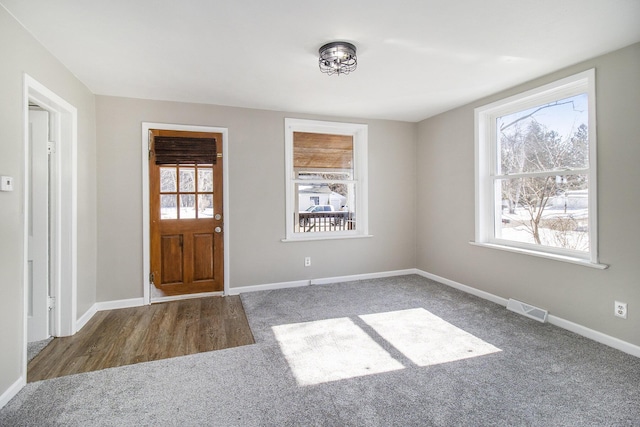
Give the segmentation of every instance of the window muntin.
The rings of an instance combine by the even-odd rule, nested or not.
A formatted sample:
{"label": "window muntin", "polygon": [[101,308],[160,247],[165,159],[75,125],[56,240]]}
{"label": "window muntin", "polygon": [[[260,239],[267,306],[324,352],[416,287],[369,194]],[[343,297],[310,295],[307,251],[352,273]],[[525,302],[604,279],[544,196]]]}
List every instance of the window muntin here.
{"label": "window muntin", "polygon": [[163,165],[160,169],[160,199],[161,219],[180,219],[213,218],[213,170],[212,165],[199,165]]}
{"label": "window muntin", "polygon": [[595,96],[592,70],[520,95],[476,109],[477,178],[476,242],[489,243],[572,257],[597,263],[596,239],[595,164]]}
{"label": "window muntin", "polygon": [[322,238],[333,238],[366,235],[367,229],[366,198],[366,153],[367,129],[366,125],[291,119],[286,119],[287,190],[286,207],[286,240],[304,240]]}

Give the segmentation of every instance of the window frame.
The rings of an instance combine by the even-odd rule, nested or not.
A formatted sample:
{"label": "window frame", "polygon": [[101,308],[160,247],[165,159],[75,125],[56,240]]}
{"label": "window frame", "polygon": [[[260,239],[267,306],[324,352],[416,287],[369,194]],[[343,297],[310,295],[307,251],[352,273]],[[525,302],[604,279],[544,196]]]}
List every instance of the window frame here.
{"label": "window frame", "polygon": [[[475,108],[475,240],[473,244],[516,252],[601,268],[607,267],[598,263],[597,200],[597,178],[596,111],[595,70],[591,69],[521,93]],[[501,221],[496,200],[497,182],[507,177],[518,178],[519,174],[503,175],[497,169],[497,153],[498,145],[496,123],[497,118],[576,95],[586,93],[588,98],[589,160],[586,168],[565,172],[585,174],[588,180],[588,215],[589,251],[582,251],[520,242],[496,237],[496,221]]]}
{"label": "window frame", "polygon": [[[368,233],[368,125],[351,123],[285,118],[285,185],[286,189],[285,204],[285,238],[281,241],[286,242],[371,237]],[[317,133],[323,134],[348,135],[353,137],[353,181],[356,186],[355,197],[356,213],[357,217],[355,230],[340,230],[309,233],[294,233],[295,194],[296,184],[302,181],[295,178],[293,152],[294,132]]]}

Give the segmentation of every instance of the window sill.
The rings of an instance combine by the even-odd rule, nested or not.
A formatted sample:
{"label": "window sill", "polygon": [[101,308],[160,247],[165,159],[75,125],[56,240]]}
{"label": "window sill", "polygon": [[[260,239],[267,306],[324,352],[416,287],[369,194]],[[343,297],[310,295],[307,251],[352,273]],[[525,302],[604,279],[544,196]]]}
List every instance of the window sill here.
{"label": "window sill", "polygon": [[517,253],[555,260],[557,261],[566,262],[596,269],[603,270],[608,268],[607,264],[594,263],[588,260],[564,255],[561,255],[538,251],[537,251],[490,243],[485,243],[470,241],[471,245]]}
{"label": "window sill", "polygon": [[310,237],[298,238],[287,238],[281,239],[281,242],[287,243],[296,242],[320,241],[325,240],[338,240],[349,239],[370,238],[374,235],[367,234],[365,235],[349,235],[329,236],[325,235],[325,236]]}

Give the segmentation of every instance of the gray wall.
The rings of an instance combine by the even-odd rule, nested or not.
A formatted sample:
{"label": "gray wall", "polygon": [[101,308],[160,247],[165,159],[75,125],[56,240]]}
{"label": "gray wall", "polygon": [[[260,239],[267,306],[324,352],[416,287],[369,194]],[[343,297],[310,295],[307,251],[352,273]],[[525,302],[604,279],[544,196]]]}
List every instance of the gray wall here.
{"label": "gray wall", "polygon": [[[78,186],[78,313],[79,317],[96,302],[142,297],[142,232],[141,121],[221,126],[229,128],[230,218],[231,287],[411,268],[415,267],[506,298],[513,297],[547,308],[553,314],[640,346],[640,256],[639,195],[640,123],[640,44],[638,44],[416,124],[386,121],[324,117],[215,106],[95,96],[40,45],[0,7],[0,118],[0,174],[14,176],[16,191],[0,195],[0,332],[0,395],[19,379],[23,358],[23,164],[23,71],[27,73],[79,109]],[[604,271],[548,260],[471,246],[468,242],[474,239],[473,108],[486,103],[592,67],[597,68],[600,259],[611,267]],[[281,243],[284,234],[284,117],[348,121],[369,124],[369,201],[371,238],[333,241]],[[629,303],[628,320],[612,317],[614,298]],[[313,257],[313,267],[303,268],[303,256]]]}
{"label": "gray wall", "polygon": [[[417,153],[418,165],[418,221],[417,268],[506,298],[514,298],[548,309],[552,314],[640,346],[640,175],[640,43],[606,55],[426,120],[419,124]],[[474,108],[590,68],[596,68],[599,249],[600,261],[611,266],[603,271],[557,261],[473,246],[469,244],[474,238]],[[614,299],[628,303],[628,320],[616,318],[613,314]]]}
{"label": "gray wall", "polygon": [[94,304],[96,284],[96,212],[95,113],[94,96],[84,86],[21,27],[4,9],[0,7],[0,118],[0,174],[14,176],[14,192],[0,192],[0,325],[0,394],[9,388],[19,377],[23,360],[23,321],[24,317],[23,280],[23,219],[24,181],[23,113],[23,73],[27,73],[78,109],[78,315],[82,314]]}
{"label": "gray wall", "polygon": [[[225,155],[229,165],[230,235],[230,287],[235,287],[411,268],[415,267],[415,152],[417,125],[413,123],[310,116],[288,113],[197,104],[180,103],[96,96],[98,148],[98,301],[105,301],[141,297],[143,293],[142,272],[142,176],[141,125],[142,121],[226,127],[229,131],[229,152]],[[285,237],[285,186],[284,117],[307,118],[365,123],[369,125],[369,217],[371,238],[306,242],[282,243],[281,239]],[[312,266],[305,268],[303,262],[305,256],[312,256]]]}

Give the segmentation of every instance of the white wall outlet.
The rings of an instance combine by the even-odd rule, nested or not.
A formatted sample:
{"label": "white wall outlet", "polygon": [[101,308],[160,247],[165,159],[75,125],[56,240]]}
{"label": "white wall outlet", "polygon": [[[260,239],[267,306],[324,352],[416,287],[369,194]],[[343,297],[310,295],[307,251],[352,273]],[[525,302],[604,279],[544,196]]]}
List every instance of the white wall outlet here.
{"label": "white wall outlet", "polygon": [[0,191],[13,191],[13,177],[9,176],[1,176],[0,179]]}
{"label": "white wall outlet", "polygon": [[627,303],[623,302],[615,301],[614,306],[614,315],[625,319],[627,318]]}
{"label": "white wall outlet", "polygon": [[311,257],[305,257],[304,259],[304,263],[305,267],[307,267],[311,266]]}

